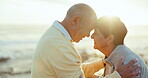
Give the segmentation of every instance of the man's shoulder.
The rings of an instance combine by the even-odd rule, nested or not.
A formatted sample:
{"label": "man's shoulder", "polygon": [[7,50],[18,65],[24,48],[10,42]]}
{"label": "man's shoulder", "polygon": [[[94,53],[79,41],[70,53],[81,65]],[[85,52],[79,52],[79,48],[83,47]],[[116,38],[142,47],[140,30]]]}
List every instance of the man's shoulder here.
{"label": "man's shoulder", "polygon": [[57,38],[55,37],[61,38],[59,37],[63,36],[61,32],[53,26],[52,26],[48,28],[44,33],[42,37],[47,36],[45,37],[53,38]]}
{"label": "man's shoulder", "polygon": [[70,40],[66,39],[64,35],[57,29],[53,26],[52,26],[46,30],[40,39],[40,41],[43,41],[49,43],[47,42],[52,43],[56,43],[54,44],[59,43],[64,43]]}

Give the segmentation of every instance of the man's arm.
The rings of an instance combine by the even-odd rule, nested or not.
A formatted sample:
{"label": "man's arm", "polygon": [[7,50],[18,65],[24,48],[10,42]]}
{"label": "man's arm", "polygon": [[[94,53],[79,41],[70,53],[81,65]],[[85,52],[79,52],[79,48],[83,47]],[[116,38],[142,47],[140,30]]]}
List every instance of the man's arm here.
{"label": "man's arm", "polygon": [[94,73],[98,71],[103,68],[104,68],[104,64],[102,60],[100,61],[95,61],[88,63],[83,63],[81,66],[84,72],[84,74],[86,78],[90,77],[93,78],[94,77]]}

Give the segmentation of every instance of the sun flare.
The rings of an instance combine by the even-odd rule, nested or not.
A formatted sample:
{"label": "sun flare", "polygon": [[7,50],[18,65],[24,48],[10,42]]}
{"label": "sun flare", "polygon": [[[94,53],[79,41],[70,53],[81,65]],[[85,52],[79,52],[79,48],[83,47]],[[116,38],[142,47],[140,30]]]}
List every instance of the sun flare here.
{"label": "sun flare", "polygon": [[[145,23],[146,25],[146,20],[142,21],[143,20],[138,20],[140,19],[148,17],[147,15],[146,17],[146,13],[141,12],[140,9],[136,8],[135,8],[131,5],[129,0],[92,0],[94,1],[90,0],[71,0],[74,4],[77,3],[85,3],[89,5],[95,10],[98,17],[98,18],[102,16],[117,16],[127,25],[134,25],[141,24]],[[139,18],[137,19],[135,19],[135,18],[136,15],[136,18]]]}

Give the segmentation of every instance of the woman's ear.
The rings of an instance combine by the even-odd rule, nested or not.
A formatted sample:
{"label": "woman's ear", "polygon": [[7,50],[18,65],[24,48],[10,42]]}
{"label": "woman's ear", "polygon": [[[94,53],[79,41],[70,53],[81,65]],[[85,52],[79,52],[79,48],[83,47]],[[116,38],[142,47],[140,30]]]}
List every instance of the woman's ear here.
{"label": "woman's ear", "polygon": [[109,45],[113,44],[114,40],[114,35],[110,34],[108,37],[107,45]]}

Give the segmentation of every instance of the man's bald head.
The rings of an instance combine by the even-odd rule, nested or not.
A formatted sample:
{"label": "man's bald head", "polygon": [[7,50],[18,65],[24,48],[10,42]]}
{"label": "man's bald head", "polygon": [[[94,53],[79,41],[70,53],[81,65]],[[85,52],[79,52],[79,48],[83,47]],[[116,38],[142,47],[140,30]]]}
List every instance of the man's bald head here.
{"label": "man's bald head", "polygon": [[74,17],[74,16],[85,17],[91,17],[91,16],[95,18],[96,18],[96,14],[94,10],[88,5],[83,3],[79,3],[74,5],[67,11],[67,16]]}

